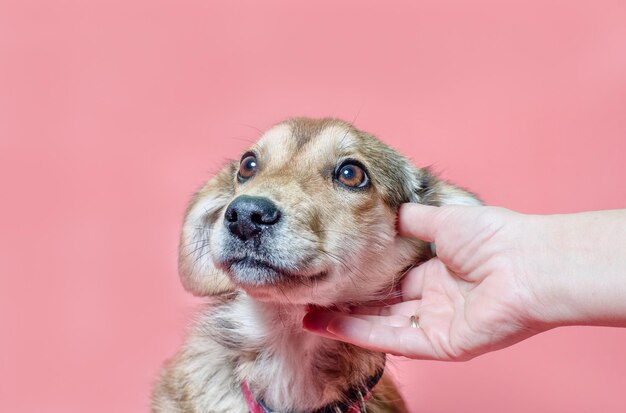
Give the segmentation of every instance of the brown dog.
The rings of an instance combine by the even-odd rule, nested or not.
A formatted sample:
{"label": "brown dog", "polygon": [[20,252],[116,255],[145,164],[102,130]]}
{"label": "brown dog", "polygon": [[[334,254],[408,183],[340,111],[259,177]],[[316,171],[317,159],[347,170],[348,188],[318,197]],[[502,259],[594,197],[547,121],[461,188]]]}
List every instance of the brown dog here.
{"label": "brown dog", "polygon": [[208,297],[211,304],[196,322],[183,348],[166,366],[154,391],[153,412],[239,413],[250,412],[404,412],[406,407],[386,375],[372,391],[384,369],[385,355],[309,334],[301,329],[301,321],[309,304],[347,311],[351,305],[389,298],[406,270],[431,256],[428,244],[396,235],[396,214],[401,202],[415,202],[433,205],[452,204],[478,205],[476,197],[431,175],[428,171],[414,167],[409,161],[371,135],[337,119],[298,119],[287,120],[270,129],[239,161],[230,163],[193,197],[186,216],[180,243],[180,275],[185,288],[195,294]]}

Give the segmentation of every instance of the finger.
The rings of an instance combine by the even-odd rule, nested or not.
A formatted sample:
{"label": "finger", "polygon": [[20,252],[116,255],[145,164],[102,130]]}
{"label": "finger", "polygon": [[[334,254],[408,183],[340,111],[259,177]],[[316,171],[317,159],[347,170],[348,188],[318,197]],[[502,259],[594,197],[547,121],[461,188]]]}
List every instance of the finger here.
{"label": "finger", "polygon": [[355,317],[341,314],[332,319],[329,323],[326,330],[336,339],[373,350],[419,359],[434,359],[438,358],[422,328],[396,327],[375,323]]}
{"label": "finger", "polygon": [[352,317],[367,321],[373,324],[377,324],[382,325],[393,327],[410,327],[410,318],[412,314],[407,315],[401,314],[393,314],[384,316],[370,315],[355,314],[351,314]]}
{"label": "finger", "polygon": [[361,318],[344,314],[327,311],[315,311],[307,314],[303,320],[303,327],[308,331],[327,338],[347,342],[362,347],[377,351],[419,359],[439,359],[423,330],[409,327],[396,327],[382,323],[372,322],[372,318]]}
{"label": "finger", "polygon": [[401,205],[399,212],[398,223],[398,230],[400,235],[418,238],[430,242],[434,242],[437,229],[438,217],[440,211],[439,207],[428,206],[415,203],[406,203]]}
{"label": "finger", "polygon": [[425,277],[427,272],[432,269],[431,268],[430,260],[410,270],[400,282],[400,288],[402,292],[402,301],[408,301],[422,298]]}
{"label": "finger", "polygon": [[356,315],[386,316],[397,315],[403,315],[409,318],[411,315],[415,315],[420,305],[420,300],[413,300],[387,306],[362,306],[351,308],[351,314]]}
{"label": "finger", "polygon": [[[364,314],[350,314],[355,318],[367,321],[373,324],[378,324],[393,327],[407,327],[411,325],[410,317],[415,314],[414,309],[412,310],[408,310],[408,313],[402,313],[386,315],[385,316]],[[306,329],[318,331],[324,334],[328,333],[327,328],[331,321],[344,313],[333,312],[329,311],[317,311],[307,314],[303,320],[303,325]]]}
{"label": "finger", "polygon": [[336,317],[338,313],[330,311],[324,310],[314,310],[306,313],[302,321],[302,325],[304,329],[315,334],[329,338],[336,339],[336,337],[331,333],[327,332],[327,327],[331,320]]}

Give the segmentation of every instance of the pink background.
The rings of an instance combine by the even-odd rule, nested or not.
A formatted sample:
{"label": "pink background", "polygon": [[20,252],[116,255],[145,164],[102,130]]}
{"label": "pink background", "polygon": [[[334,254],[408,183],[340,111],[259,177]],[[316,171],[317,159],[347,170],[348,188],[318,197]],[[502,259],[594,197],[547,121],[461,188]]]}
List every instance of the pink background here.
{"label": "pink background", "polygon": [[[237,157],[260,130],[290,115],[335,116],[351,120],[411,156],[418,165],[433,165],[443,176],[479,193],[486,202],[536,214],[626,207],[626,3],[622,1],[477,1],[338,2],[172,1],[139,0],[65,1],[0,0],[0,412],[147,412],[151,384],[162,362],[176,351],[198,302],[183,291],[176,274],[177,236],[183,212],[191,193],[228,158]],[[413,412],[626,412],[626,329],[562,328],[537,336],[511,348],[460,364],[398,360],[393,363]]]}

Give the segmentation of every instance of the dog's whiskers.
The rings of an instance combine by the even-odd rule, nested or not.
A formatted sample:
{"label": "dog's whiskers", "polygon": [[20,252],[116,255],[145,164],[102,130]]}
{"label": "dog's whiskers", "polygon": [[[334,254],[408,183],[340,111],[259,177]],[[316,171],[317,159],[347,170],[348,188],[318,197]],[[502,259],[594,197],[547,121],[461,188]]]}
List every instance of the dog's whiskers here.
{"label": "dog's whiskers", "polygon": [[388,292],[383,295],[377,299],[382,303],[386,300],[393,298],[399,298],[402,296],[402,292],[398,288],[399,281],[400,282],[406,274],[418,265],[417,263],[411,265],[407,268],[400,274],[394,276],[393,281],[390,285]]}
{"label": "dog's whiskers", "polygon": [[[209,238],[205,239],[199,240],[194,243],[194,249],[189,252],[185,255],[187,257],[208,246],[209,244]],[[188,246],[193,245],[191,243],[184,247],[184,248]],[[198,244],[202,244],[200,245],[198,247]]]}
{"label": "dog's whiskers", "polygon": [[264,131],[252,125],[241,123],[239,124],[242,126],[247,127],[256,131],[257,132],[259,137],[263,135]]}

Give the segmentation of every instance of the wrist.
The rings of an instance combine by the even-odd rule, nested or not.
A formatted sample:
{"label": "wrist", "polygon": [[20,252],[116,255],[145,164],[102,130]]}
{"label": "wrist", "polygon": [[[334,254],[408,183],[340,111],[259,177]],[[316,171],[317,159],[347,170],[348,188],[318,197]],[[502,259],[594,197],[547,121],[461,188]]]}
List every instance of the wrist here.
{"label": "wrist", "polygon": [[526,225],[524,231],[527,235],[521,258],[526,268],[525,272],[532,299],[529,311],[531,322],[549,328],[566,325],[601,325],[626,326],[626,244],[626,211],[604,211],[565,215],[537,216],[525,216]]}

